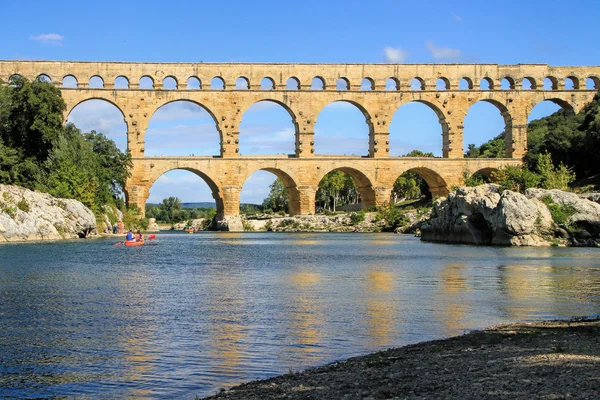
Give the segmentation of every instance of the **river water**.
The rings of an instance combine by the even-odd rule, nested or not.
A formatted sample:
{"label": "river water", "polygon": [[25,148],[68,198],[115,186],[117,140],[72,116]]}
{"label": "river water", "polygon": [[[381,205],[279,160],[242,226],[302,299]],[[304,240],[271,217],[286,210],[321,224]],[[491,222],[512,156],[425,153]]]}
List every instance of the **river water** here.
{"label": "river water", "polygon": [[50,398],[56,396],[83,398],[173,398],[192,399],[247,380],[264,378],[390,347],[458,334],[498,323],[598,314],[600,310],[600,249],[561,248],[492,248],[424,243],[407,235],[367,234],[204,233],[200,234],[163,234],[146,246],[134,248],[114,247],[116,239],[0,245],[0,398]]}

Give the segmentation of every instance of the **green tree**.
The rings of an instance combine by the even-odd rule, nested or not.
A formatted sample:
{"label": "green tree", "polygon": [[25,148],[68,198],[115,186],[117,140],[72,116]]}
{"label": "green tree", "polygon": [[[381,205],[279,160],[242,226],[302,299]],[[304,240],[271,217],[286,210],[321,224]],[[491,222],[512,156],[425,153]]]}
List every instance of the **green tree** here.
{"label": "green tree", "polygon": [[172,222],[176,222],[175,220],[178,213],[182,208],[182,202],[176,197],[170,197],[165,199],[159,204],[160,214],[161,220],[162,220],[168,223]]}
{"label": "green tree", "polygon": [[269,209],[276,212],[281,211],[288,211],[289,200],[287,191],[285,185],[281,179],[277,178],[270,186],[270,192],[267,198],[262,202],[262,208],[265,210]]}

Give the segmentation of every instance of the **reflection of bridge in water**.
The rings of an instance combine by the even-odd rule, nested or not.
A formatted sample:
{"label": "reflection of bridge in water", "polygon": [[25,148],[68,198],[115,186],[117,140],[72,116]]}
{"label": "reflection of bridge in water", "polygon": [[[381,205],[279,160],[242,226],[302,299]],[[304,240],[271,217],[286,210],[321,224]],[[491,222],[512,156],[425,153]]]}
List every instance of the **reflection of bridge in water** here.
{"label": "reflection of bridge in water", "polygon": [[[18,61],[0,61],[0,79],[6,81],[15,73],[32,80],[42,75],[61,89],[67,106],[65,117],[80,103],[93,98],[108,101],[120,110],[127,126],[128,148],[133,157],[134,167],[126,189],[128,204],[137,204],[143,211],[150,187],[163,174],[176,168],[194,172],[207,182],[216,201],[219,216],[238,215],[241,188],[247,178],[257,170],[267,170],[282,179],[289,193],[291,214],[312,214],[315,210],[315,193],[322,177],[336,168],[348,173],[357,183],[364,208],[388,202],[396,177],[409,170],[419,173],[427,182],[433,195],[445,195],[451,186],[463,183],[463,171],[488,173],[504,165],[519,164],[527,149],[527,118],[534,106],[547,99],[566,109],[577,112],[592,99],[600,84],[600,67],[552,67],[547,65],[445,64],[400,65],[388,64],[225,64]],[[213,118],[220,136],[220,154],[213,157],[144,157],[144,137],[150,118],[160,106],[179,100],[190,101],[203,107]],[[288,156],[239,156],[239,127],[244,111],[258,101],[276,102],[287,110],[295,127],[295,154]],[[362,111],[369,128],[369,150],[367,157],[319,156],[314,155],[314,126],[320,111],[329,104],[338,101],[349,102]],[[389,128],[392,116],[398,108],[411,101],[428,105],[436,114],[442,129],[442,159],[389,157]],[[463,159],[463,123],[469,108],[481,100],[497,107],[505,121],[505,159]],[[77,83],[75,88],[63,88],[63,81],[66,77]],[[142,90],[139,83],[145,78],[152,88]],[[175,90],[163,90],[165,81],[171,81]],[[99,83],[100,88],[89,88],[91,79]],[[115,81],[124,82],[123,88],[115,88]],[[466,90],[459,90],[459,81],[465,82]],[[219,88],[211,87],[211,83],[219,82]]]}

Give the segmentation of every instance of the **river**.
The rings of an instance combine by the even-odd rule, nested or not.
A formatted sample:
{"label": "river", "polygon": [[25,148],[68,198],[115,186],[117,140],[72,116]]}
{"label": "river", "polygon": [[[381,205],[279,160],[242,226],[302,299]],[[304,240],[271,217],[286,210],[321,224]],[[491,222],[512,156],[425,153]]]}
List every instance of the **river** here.
{"label": "river", "polygon": [[57,396],[81,398],[191,398],[210,394],[243,381],[264,378],[394,346],[453,335],[499,323],[598,314],[600,310],[600,248],[497,248],[424,243],[409,235],[365,234],[204,233],[200,234],[161,234],[141,248],[114,247],[115,239],[0,245],[0,398],[50,398]]}

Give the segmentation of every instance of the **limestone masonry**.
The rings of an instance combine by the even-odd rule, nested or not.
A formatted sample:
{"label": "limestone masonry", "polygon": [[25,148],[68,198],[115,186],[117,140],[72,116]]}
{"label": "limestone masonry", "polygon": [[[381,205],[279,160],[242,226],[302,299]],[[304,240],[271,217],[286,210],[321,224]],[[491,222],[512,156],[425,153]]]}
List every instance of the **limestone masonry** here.
{"label": "limestone masonry", "polygon": [[[274,173],[286,184],[291,201],[291,215],[302,215],[315,213],[315,194],[321,177],[335,169],[341,169],[353,177],[360,189],[363,208],[389,202],[394,180],[408,169],[423,175],[434,195],[446,195],[452,185],[461,185],[464,171],[489,173],[502,166],[519,164],[527,149],[527,118],[534,106],[545,99],[578,113],[600,88],[600,66],[570,66],[554,67],[543,64],[498,65],[492,64],[332,64],[154,63],[30,61],[0,61],[0,80],[6,82],[15,74],[31,80],[44,75],[61,90],[67,106],[65,120],[76,105],[91,99],[103,99],[118,107],[128,128],[128,147],[133,157],[134,167],[126,188],[128,204],[136,204],[143,210],[151,185],[163,174],[174,169],[184,169],[197,174],[208,183],[216,200],[219,218],[238,215],[240,191],[245,180],[258,169]],[[221,138],[221,153],[213,157],[144,157],[144,136],[150,119],[156,110],[166,104],[178,100],[191,101],[204,107],[214,119]],[[289,112],[296,129],[295,154],[287,156],[239,156],[239,126],[244,111],[258,101],[272,101],[282,106]],[[317,117],[324,107],[335,101],[346,101],[358,107],[365,116],[369,129],[369,152],[367,157],[314,155],[314,128]],[[437,115],[442,128],[443,158],[389,157],[389,127],[393,114],[401,105],[414,101],[428,105]],[[478,101],[490,102],[500,110],[506,124],[505,159],[463,159],[463,129],[464,119],[470,107]],[[169,77],[176,82],[176,90],[163,90],[163,81]],[[77,88],[63,88],[62,82],[65,77],[75,78]],[[101,78],[102,88],[88,88],[92,77]],[[140,79],[150,78],[153,89],[140,89]],[[127,83],[127,88],[114,89],[116,78]],[[247,89],[236,89],[235,84],[239,77]],[[410,90],[414,78],[419,82],[420,90]],[[545,91],[543,83],[548,77],[552,87]],[[458,88],[462,78],[469,88],[462,90]],[[221,83],[219,89],[210,88],[213,81]],[[187,87],[191,78],[199,89]],[[573,89],[565,91],[565,81],[569,81]],[[435,89],[440,82],[445,89]],[[586,88],[586,80],[593,84]]]}

